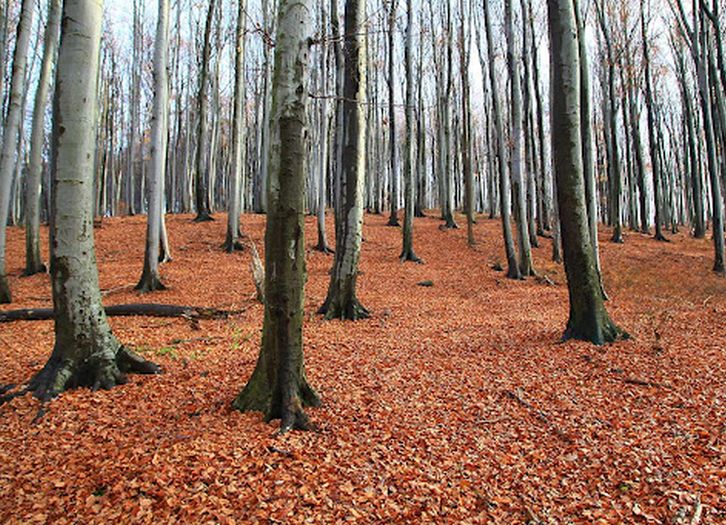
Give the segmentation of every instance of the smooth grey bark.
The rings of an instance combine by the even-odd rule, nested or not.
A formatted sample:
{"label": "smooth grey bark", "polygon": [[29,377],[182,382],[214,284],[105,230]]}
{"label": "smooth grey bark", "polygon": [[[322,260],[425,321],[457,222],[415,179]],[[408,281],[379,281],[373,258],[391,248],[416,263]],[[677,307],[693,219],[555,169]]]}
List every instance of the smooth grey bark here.
{"label": "smooth grey bark", "polygon": [[580,93],[578,35],[572,0],[548,0],[548,16],[551,52],[552,146],[562,240],[570,303],[570,314],[563,338],[586,340],[598,345],[615,340],[626,335],[610,319],[605,308],[591,245],[585,197],[582,157],[582,136],[580,128]]}
{"label": "smooth grey bark", "polygon": [[387,32],[388,46],[388,59],[387,63],[388,69],[388,101],[390,169],[391,177],[390,212],[388,223],[389,226],[400,226],[398,215],[398,207],[400,202],[397,151],[396,143],[397,141],[396,133],[395,102],[395,59],[394,54],[395,32],[397,0],[388,0],[388,28]]}
{"label": "smooth grey bark", "polygon": [[95,149],[95,120],[102,10],[102,0],[64,0],[54,103],[52,146],[51,280],[54,311],[55,344],[48,362],[31,380],[27,388],[42,400],[49,400],[68,388],[79,386],[107,389],[125,382],[125,372],[157,373],[161,370],[155,365],[142,359],[121,345],[111,331],[101,301],[93,235],[93,153]]}
{"label": "smooth grey bark", "polygon": [[413,49],[413,11],[412,0],[407,0],[407,21],[404,57],[406,76],[405,106],[406,128],[406,137],[404,153],[404,180],[405,186],[404,199],[405,203],[404,216],[404,223],[402,233],[402,250],[400,256],[401,261],[421,262],[420,258],[415,254],[413,247],[413,225],[415,201],[414,154],[414,108],[413,61],[412,57]]}
{"label": "smooth grey bark", "polygon": [[6,272],[6,239],[12,189],[16,163],[16,148],[20,133],[23,99],[25,91],[26,67],[34,7],[34,0],[22,0],[16,35],[16,43],[13,57],[11,79],[9,90],[8,107],[3,129],[3,141],[0,153],[0,304],[11,302],[11,293]]}
{"label": "smooth grey bark", "polygon": [[507,171],[507,161],[498,86],[494,72],[495,56],[493,44],[489,6],[489,2],[484,1],[484,19],[487,47],[487,54],[489,63],[488,76],[490,83],[491,100],[496,140],[496,150],[498,162],[499,178],[500,207],[505,253],[507,260],[507,277],[514,279],[521,279],[522,275],[515,251],[512,232],[510,211],[511,207],[511,196],[509,178]]}
{"label": "smooth grey bark", "polygon": [[514,214],[518,229],[517,235],[519,258],[519,268],[522,276],[526,277],[534,274],[527,216],[526,192],[522,172],[522,106],[519,73],[519,56],[514,39],[512,0],[505,0],[505,29],[507,44],[507,60],[510,84],[510,170],[512,181],[512,190],[514,197]]}
{"label": "smooth grey bark", "polygon": [[447,0],[445,10],[446,14],[445,31],[446,38],[445,49],[443,54],[444,62],[441,67],[441,84],[439,105],[441,118],[438,124],[440,132],[440,141],[439,152],[441,157],[439,175],[441,190],[441,200],[442,218],[445,222],[444,227],[453,229],[458,228],[454,218],[453,190],[454,156],[451,150],[452,120],[450,116],[450,106],[452,98],[453,84],[453,27],[451,18],[451,0]]}
{"label": "smooth grey bark", "polygon": [[662,231],[660,186],[661,184],[661,164],[658,152],[660,145],[656,128],[656,121],[650,65],[650,56],[648,38],[647,25],[645,19],[645,10],[643,0],[640,0],[641,20],[641,28],[643,59],[645,82],[645,101],[647,116],[647,123],[649,143],[649,151],[651,159],[652,180],[654,199],[654,222],[655,230],[654,239],[661,241],[667,241]]}
{"label": "smooth grey bark", "polygon": [[151,155],[152,166],[148,173],[147,192],[148,205],[147,226],[144,263],[141,277],[135,288],[143,293],[166,289],[165,285],[161,282],[159,270],[160,241],[163,217],[163,205],[164,183],[166,175],[166,145],[168,129],[168,74],[167,70],[168,50],[169,0],[158,0],[157,26],[154,44],[154,90],[151,137]]}
{"label": "smooth grey bark", "polygon": [[531,41],[533,37],[530,33],[526,0],[520,0],[520,6],[522,22],[522,59],[523,69],[522,88],[524,151],[524,168],[525,174],[523,182],[526,186],[525,194],[526,198],[526,216],[529,238],[531,247],[539,247],[536,222],[537,210],[537,192],[535,176],[536,170],[536,149],[534,137],[534,123],[531,82],[531,59],[529,55],[531,47]]}
{"label": "smooth grey bark", "polygon": [[261,349],[256,366],[248,382],[233,402],[233,407],[241,411],[261,411],[266,421],[281,419],[280,434],[293,429],[307,430],[311,425],[303,407],[320,405],[320,399],[308,383],[305,375],[302,332],[303,326],[304,285],[306,280],[304,230],[307,116],[306,112],[307,94],[306,86],[311,27],[312,0],[279,0],[271,110],[267,222],[265,237],[265,310]]}
{"label": "smooth grey bark", "polygon": [[318,311],[328,319],[338,318],[352,320],[369,317],[369,311],[357,300],[356,287],[362,237],[364,187],[364,177],[366,166],[365,146],[366,142],[366,48],[365,27],[366,23],[365,0],[345,0],[344,42],[345,48],[343,104],[343,126],[341,166],[341,206],[337,233],[335,258],[326,300]]}
{"label": "smooth grey bark", "polygon": [[[333,252],[328,243],[325,220],[326,214],[327,177],[328,167],[334,167],[333,162],[329,162],[329,122],[331,118],[328,101],[324,98],[320,102],[320,122],[321,130],[320,159],[318,174],[318,183],[316,199],[316,210],[317,242],[315,249],[327,254]],[[329,85],[328,63],[329,57],[327,41],[322,40],[320,54],[321,83],[326,93]],[[321,4],[321,27],[327,28],[327,12],[325,6]]]}
{"label": "smooth grey bark", "polygon": [[469,71],[471,18],[466,11],[465,0],[460,0],[459,5],[460,18],[459,43],[462,109],[461,159],[464,183],[464,207],[467,223],[467,242],[470,247],[475,245],[474,229],[476,206],[471,146],[471,107],[470,100]]}
{"label": "smooth grey bark", "polygon": [[230,193],[228,201],[227,229],[224,247],[228,253],[242,248],[239,238],[240,234],[240,215],[243,208],[244,188],[245,157],[246,130],[247,124],[245,106],[246,97],[245,56],[246,43],[245,32],[245,21],[247,0],[238,0],[237,5],[236,43],[235,48],[235,81],[232,138],[232,159]]}
{"label": "smooth grey bark", "polygon": [[48,15],[44,35],[44,51],[35,96],[32,125],[29,160],[26,183],[25,210],[25,222],[26,254],[25,275],[31,275],[47,271],[40,254],[40,202],[43,167],[43,155],[45,132],[45,119],[48,96],[52,82],[52,75],[57,52],[60,24],[61,0],[48,0]]}

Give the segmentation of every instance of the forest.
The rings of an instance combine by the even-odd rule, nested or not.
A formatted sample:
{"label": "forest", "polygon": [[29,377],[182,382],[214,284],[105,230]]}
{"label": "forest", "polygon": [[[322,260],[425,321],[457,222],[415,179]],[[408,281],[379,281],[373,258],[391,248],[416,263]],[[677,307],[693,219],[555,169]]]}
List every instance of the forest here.
{"label": "forest", "polygon": [[9,524],[144,523],[432,523],[709,525],[726,523],[726,55],[726,14],[717,0],[0,0],[0,522]]}

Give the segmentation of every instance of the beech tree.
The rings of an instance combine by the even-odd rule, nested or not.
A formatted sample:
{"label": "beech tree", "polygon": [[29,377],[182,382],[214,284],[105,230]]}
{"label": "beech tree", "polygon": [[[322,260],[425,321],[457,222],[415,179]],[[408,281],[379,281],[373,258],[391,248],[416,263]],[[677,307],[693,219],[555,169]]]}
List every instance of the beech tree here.
{"label": "beech tree", "polygon": [[267,421],[281,419],[280,434],[294,429],[307,429],[311,426],[303,407],[320,405],[319,397],[307,382],[304,369],[302,339],[304,288],[306,277],[304,230],[306,154],[305,136],[307,132],[307,81],[312,0],[279,0],[270,129],[271,135],[267,192],[267,223],[265,235],[265,309],[262,344],[257,364],[249,381],[232,404],[239,411],[261,411]]}
{"label": "beech tree", "polygon": [[356,289],[362,237],[364,185],[364,177],[366,166],[365,150],[366,138],[366,69],[365,0],[346,0],[344,20],[344,74],[342,136],[340,191],[341,200],[336,229],[336,248],[331,278],[326,299],[319,311],[327,319],[337,318],[353,320],[369,317],[369,312],[357,298]]}
{"label": "beech tree", "polygon": [[570,313],[563,339],[582,339],[599,345],[627,335],[611,321],[605,308],[591,243],[585,199],[580,107],[580,74],[577,25],[572,0],[548,0],[548,18],[551,51],[550,55],[552,146],[561,232],[570,303]]}
{"label": "beech tree", "polygon": [[55,344],[48,362],[31,380],[28,387],[40,399],[49,400],[68,388],[79,386],[108,389],[125,381],[125,373],[130,372],[153,374],[161,372],[158,366],[143,359],[119,343],[110,328],[101,301],[93,237],[93,162],[95,146],[95,121],[99,50],[103,11],[101,0],[64,0],[54,102],[52,147],[51,256],[50,265],[54,314]]}
{"label": "beech tree", "polygon": [[[16,148],[22,117],[22,103],[28,51],[34,7],[34,0],[22,0],[16,35],[16,42],[12,65],[12,71],[8,104],[8,109],[3,128],[3,141],[0,153],[0,303],[11,303],[11,293],[6,273],[6,227],[9,216],[11,196],[11,190],[16,164]],[[0,74],[5,75],[3,70]]]}

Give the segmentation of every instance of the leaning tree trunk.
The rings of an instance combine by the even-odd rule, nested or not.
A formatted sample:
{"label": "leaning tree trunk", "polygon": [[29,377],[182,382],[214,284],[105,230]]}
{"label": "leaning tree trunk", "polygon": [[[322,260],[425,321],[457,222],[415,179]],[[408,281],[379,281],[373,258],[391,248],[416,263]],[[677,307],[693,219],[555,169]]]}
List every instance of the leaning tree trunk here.
{"label": "leaning tree trunk", "polygon": [[511,197],[509,179],[506,167],[507,159],[505,148],[502,119],[496,75],[494,70],[495,58],[495,51],[493,47],[489,6],[489,2],[484,2],[484,17],[489,65],[488,76],[490,82],[491,92],[492,111],[494,119],[499,176],[499,185],[501,216],[504,243],[507,262],[507,277],[520,280],[522,276],[515,251],[510,217]]}
{"label": "leaning tree trunk", "polygon": [[0,152],[0,303],[11,303],[11,293],[6,273],[6,228],[8,221],[11,195],[16,159],[16,149],[22,117],[22,102],[25,91],[24,87],[28,50],[31,30],[34,5],[34,0],[23,0],[21,5],[20,16],[17,28],[15,49],[13,58],[11,79],[7,113],[5,119],[2,148]]}
{"label": "leaning tree trunk", "polygon": [[510,159],[510,168],[515,204],[514,208],[518,231],[519,267],[521,275],[525,277],[534,274],[531,255],[531,249],[527,218],[526,193],[522,173],[522,110],[519,71],[519,57],[514,40],[512,0],[505,0],[505,28],[507,44],[507,59],[510,81],[510,142],[511,146]]}
{"label": "leaning tree trunk", "polygon": [[168,87],[167,68],[169,0],[158,0],[158,11],[156,35],[154,45],[154,93],[151,138],[151,148],[152,164],[147,184],[148,192],[148,209],[145,254],[142,275],[135,289],[145,293],[166,288],[161,281],[159,273],[159,250],[161,233],[163,188],[166,170],[166,150],[168,111]]}
{"label": "leaning tree trunk", "polygon": [[266,420],[281,419],[280,433],[293,429],[306,429],[311,426],[303,407],[319,405],[320,400],[308,383],[305,376],[302,341],[304,290],[306,277],[304,231],[307,114],[306,109],[307,92],[306,86],[311,20],[312,0],[280,0],[275,51],[275,68],[272,87],[271,138],[267,202],[268,206],[265,239],[265,309],[262,344],[256,367],[247,384],[234,401],[233,406],[240,411],[262,411]]}
{"label": "leaning tree trunk", "polygon": [[561,231],[570,302],[570,313],[564,339],[580,339],[599,344],[612,341],[625,334],[610,320],[604,305],[591,245],[584,189],[584,179],[582,159],[582,137],[580,129],[580,91],[577,31],[572,0],[548,0],[548,15],[551,51],[552,137],[554,165]]}
{"label": "leaning tree trunk", "polygon": [[194,221],[201,222],[214,220],[211,214],[209,199],[209,181],[210,177],[208,160],[209,154],[209,137],[207,117],[209,105],[207,91],[209,80],[209,68],[211,49],[211,31],[213,20],[215,0],[210,0],[206,17],[198,96],[197,138],[195,176],[196,186],[195,202],[197,214]]}
{"label": "leaning tree trunk", "polygon": [[413,62],[412,58],[413,48],[413,13],[412,0],[407,0],[407,24],[404,56],[406,75],[405,111],[406,123],[406,133],[404,165],[405,200],[404,223],[402,235],[402,251],[400,257],[401,261],[408,261],[421,262],[413,248],[413,225],[415,201],[414,191],[415,187],[414,162],[414,109]]}
{"label": "leaning tree trunk", "polygon": [[121,345],[111,331],[101,303],[93,235],[93,153],[95,149],[95,131],[96,89],[102,19],[102,1],[65,0],[63,6],[63,24],[60,43],[54,105],[52,147],[51,256],[51,276],[55,326],[55,344],[50,358],[42,370],[31,380],[28,388],[40,399],[47,400],[70,388],[81,386],[106,389],[125,382],[125,372],[158,373],[159,367],[142,359]]}
{"label": "leaning tree trunk", "polygon": [[40,252],[40,203],[43,167],[42,155],[44,146],[46,109],[48,96],[52,81],[52,75],[56,54],[59,33],[61,4],[60,0],[49,0],[48,17],[44,37],[44,49],[42,61],[34,103],[29,162],[26,184],[25,220],[26,232],[26,262],[25,275],[31,275],[46,271]]}
{"label": "leaning tree trunk", "polygon": [[235,58],[235,83],[232,140],[232,158],[231,181],[228,200],[228,206],[227,227],[225,243],[225,250],[230,253],[237,249],[243,248],[239,239],[240,227],[240,217],[242,206],[243,185],[242,183],[245,166],[246,120],[245,101],[246,97],[245,60],[245,36],[246,0],[238,0]]}
{"label": "leaning tree trunk", "polygon": [[365,160],[366,98],[366,85],[365,0],[346,0],[344,29],[345,49],[343,104],[343,126],[341,168],[341,206],[335,256],[327,298],[319,310],[328,319],[338,318],[352,320],[369,317],[369,311],[357,300],[356,287],[362,237]]}

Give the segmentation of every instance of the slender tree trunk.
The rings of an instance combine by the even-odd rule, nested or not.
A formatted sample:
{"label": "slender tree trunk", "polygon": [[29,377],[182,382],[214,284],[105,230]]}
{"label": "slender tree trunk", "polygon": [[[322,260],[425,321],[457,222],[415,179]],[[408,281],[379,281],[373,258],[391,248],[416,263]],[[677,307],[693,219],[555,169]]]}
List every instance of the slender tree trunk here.
{"label": "slender tree trunk", "polygon": [[390,226],[400,226],[398,218],[398,208],[400,199],[399,194],[398,166],[396,142],[397,142],[395,116],[395,89],[396,85],[395,74],[395,59],[394,55],[395,29],[397,2],[396,0],[388,0],[388,62],[389,132],[390,167],[391,177],[390,216],[387,224]]}
{"label": "slender tree trunk", "polygon": [[415,200],[414,147],[414,110],[413,61],[412,57],[413,49],[413,11],[412,0],[407,0],[407,21],[405,50],[406,90],[405,96],[406,136],[404,156],[404,177],[405,189],[404,198],[405,202],[404,221],[402,236],[402,251],[400,255],[401,262],[406,261],[422,262],[415,253],[413,247],[413,225]]}
{"label": "slender tree trunk", "polygon": [[[320,123],[321,127],[320,136],[320,163],[318,173],[317,204],[316,216],[318,240],[315,249],[324,253],[332,253],[333,251],[328,244],[325,220],[326,216],[326,203],[327,187],[326,183],[328,168],[334,164],[329,161],[329,122],[331,118],[329,114],[329,103],[324,97],[320,102]],[[321,45],[320,55],[321,81],[324,93],[328,93],[329,81],[328,67],[329,55],[327,42],[323,41]],[[325,6],[321,4],[321,27],[327,28],[327,14]]]}
{"label": "slender tree trunk", "polygon": [[306,379],[302,344],[304,285],[306,279],[304,229],[305,164],[306,152],[305,138],[307,125],[306,109],[307,95],[306,84],[311,26],[312,0],[280,0],[275,51],[275,68],[272,86],[273,94],[271,115],[267,226],[265,236],[265,309],[262,344],[257,364],[247,384],[232,403],[239,411],[261,411],[267,421],[281,419],[280,434],[294,429],[308,429],[311,425],[303,407],[320,405],[319,398]]}
{"label": "slender tree trunk", "polygon": [[498,161],[500,204],[504,244],[507,261],[507,277],[514,279],[521,279],[522,275],[515,251],[513,239],[510,214],[511,204],[511,197],[508,173],[506,168],[507,160],[504,135],[496,75],[494,71],[495,57],[495,51],[493,46],[489,6],[489,2],[484,2],[484,17],[488,59],[489,63],[488,76],[490,82],[492,109],[496,139],[496,148]]}
{"label": "slender tree trunk", "polygon": [[605,308],[591,245],[585,198],[582,156],[582,136],[581,132],[579,63],[576,20],[574,14],[574,6],[572,0],[548,0],[548,15],[551,51],[552,143],[564,257],[570,301],[570,313],[563,339],[582,339],[599,345],[625,335],[610,319]]}
{"label": "slender tree trunk", "polygon": [[512,181],[512,188],[515,200],[514,208],[518,231],[519,266],[521,275],[525,277],[534,274],[531,256],[531,248],[527,218],[526,193],[522,173],[522,116],[521,93],[519,74],[519,58],[514,40],[513,19],[513,0],[505,0],[505,30],[507,42],[507,61],[510,80],[510,169]]}
{"label": "slender tree trunk", "polygon": [[246,113],[245,109],[246,95],[245,62],[245,34],[246,0],[238,0],[237,8],[236,42],[235,51],[235,84],[232,137],[232,156],[231,182],[228,198],[228,211],[225,250],[230,253],[237,249],[243,248],[239,239],[240,229],[240,217],[242,206],[243,190],[243,182],[246,158],[245,154],[246,132]]}
{"label": "slender tree trunk", "polygon": [[327,298],[319,311],[327,319],[338,318],[352,320],[368,317],[370,312],[357,300],[356,287],[362,237],[366,132],[366,77],[365,0],[346,0],[344,33],[345,51],[343,106],[343,127],[341,167],[341,195],[340,226],[336,241],[336,251]]}
{"label": "slender tree trunk", "polygon": [[3,141],[0,153],[0,303],[11,303],[11,293],[6,272],[6,229],[9,217],[11,196],[16,163],[16,148],[20,133],[22,114],[22,103],[25,91],[26,64],[31,31],[34,6],[34,0],[23,0],[21,4],[20,15],[16,33],[16,43],[13,58],[8,107],[3,129]]}
{"label": "slender tree trunk", "polygon": [[61,4],[60,0],[49,0],[48,7],[48,16],[44,36],[44,46],[43,57],[35,97],[31,135],[30,154],[26,185],[25,211],[26,259],[25,275],[30,275],[47,271],[40,254],[40,205],[43,164],[43,155],[45,132],[45,117],[49,91],[51,86],[53,69],[55,61],[59,35]]}
{"label": "slender tree trunk", "polygon": [[159,367],[140,358],[121,345],[111,331],[101,301],[93,237],[93,153],[95,146],[96,89],[102,19],[102,1],[64,0],[54,107],[52,151],[52,164],[51,276],[55,326],[55,344],[49,360],[40,372],[34,376],[28,387],[40,399],[47,400],[67,389],[79,386],[108,389],[125,381],[125,372],[158,373]]}

